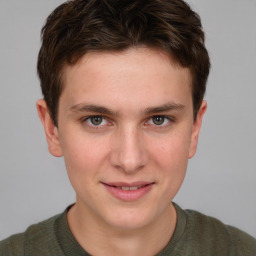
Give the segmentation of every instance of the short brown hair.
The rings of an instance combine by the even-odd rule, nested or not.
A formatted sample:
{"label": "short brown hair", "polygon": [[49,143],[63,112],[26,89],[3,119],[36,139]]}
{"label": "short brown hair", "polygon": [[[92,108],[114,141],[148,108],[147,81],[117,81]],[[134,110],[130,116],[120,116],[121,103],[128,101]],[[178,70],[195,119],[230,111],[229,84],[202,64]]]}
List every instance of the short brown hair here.
{"label": "short brown hair", "polygon": [[204,33],[202,29],[200,17],[182,0],[71,0],[62,4],[53,11],[47,19],[41,33],[42,37],[42,44],[38,58],[38,73],[40,80],[43,95],[49,109],[50,114],[56,126],[57,125],[58,103],[63,87],[61,80],[61,74],[62,70],[65,65],[73,65],[85,54],[92,51],[120,51],[132,47],[143,45],[160,49],[171,55],[179,66],[189,68],[192,76],[192,93],[194,114],[194,118],[196,118],[197,113],[203,99],[210,67],[210,62],[208,54],[204,44]]}

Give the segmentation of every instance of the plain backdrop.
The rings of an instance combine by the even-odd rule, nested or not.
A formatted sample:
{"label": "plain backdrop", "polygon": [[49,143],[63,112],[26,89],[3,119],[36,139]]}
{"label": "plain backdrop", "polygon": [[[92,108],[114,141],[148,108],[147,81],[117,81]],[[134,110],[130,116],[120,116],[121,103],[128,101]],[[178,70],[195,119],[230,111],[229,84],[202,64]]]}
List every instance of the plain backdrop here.
{"label": "plain backdrop", "polygon": [[[225,223],[236,226],[252,235],[256,236],[256,77],[256,0],[188,0],[190,4],[201,16],[206,35],[206,43],[211,58],[212,66],[206,97],[208,106],[201,133],[197,155],[190,162],[184,183],[174,201],[184,208],[196,209],[208,215],[215,216]],[[42,127],[36,112],[35,101],[42,96],[36,72],[37,55],[40,45],[40,30],[48,14],[63,1],[57,0],[0,0],[0,129],[0,240],[14,233],[24,231],[30,224],[38,222],[62,211],[75,200],[75,195],[66,174],[63,158],[54,158],[48,152],[47,146]]]}

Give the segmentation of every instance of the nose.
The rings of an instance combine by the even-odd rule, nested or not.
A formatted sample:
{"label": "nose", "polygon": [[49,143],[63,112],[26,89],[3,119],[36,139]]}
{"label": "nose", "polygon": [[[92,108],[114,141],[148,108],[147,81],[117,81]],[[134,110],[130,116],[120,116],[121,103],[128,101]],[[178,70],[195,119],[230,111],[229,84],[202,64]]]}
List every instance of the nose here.
{"label": "nose", "polygon": [[112,143],[113,147],[111,151],[110,160],[111,164],[116,168],[120,169],[127,174],[132,174],[140,170],[147,164],[148,160],[148,156],[142,135],[136,128],[128,127],[119,131],[117,136],[115,133],[115,138],[113,138]]}

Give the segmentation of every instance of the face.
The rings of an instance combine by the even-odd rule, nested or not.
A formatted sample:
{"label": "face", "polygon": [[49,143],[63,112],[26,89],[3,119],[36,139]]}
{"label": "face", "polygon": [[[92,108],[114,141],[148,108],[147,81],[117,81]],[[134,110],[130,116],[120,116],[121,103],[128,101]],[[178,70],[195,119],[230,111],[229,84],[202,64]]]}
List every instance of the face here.
{"label": "face", "polygon": [[110,227],[121,228],[138,228],[146,226],[158,221],[169,209],[171,202],[181,185],[185,175],[188,159],[194,155],[196,148],[202,117],[206,108],[205,102],[201,105],[196,122],[193,118],[193,109],[191,89],[191,77],[188,69],[179,67],[173,63],[171,59],[161,51],[141,47],[124,51],[119,53],[88,53],[74,66],[65,68],[63,75],[64,89],[59,100],[58,128],[54,127],[43,101],[38,101],[38,110],[46,132],[50,152],[56,156],[64,156],[68,174],[77,196],[76,208],[82,213]]}

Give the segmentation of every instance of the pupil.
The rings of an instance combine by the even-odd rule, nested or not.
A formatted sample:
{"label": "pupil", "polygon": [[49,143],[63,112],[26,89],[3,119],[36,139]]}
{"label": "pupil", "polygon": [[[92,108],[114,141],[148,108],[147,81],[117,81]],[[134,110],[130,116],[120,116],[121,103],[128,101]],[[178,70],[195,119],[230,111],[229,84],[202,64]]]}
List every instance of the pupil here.
{"label": "pupil", "polygon": [[100,125],[102,121],[102,117],[96,116],[94,117],[92,117],[91,120],[92,124],[95,125]]}
{"label": "pupil", "polygon": [[154,124],[159,125],[163,124],[164,122],[164,117],[159,116],[155,116],[153,119]]}

